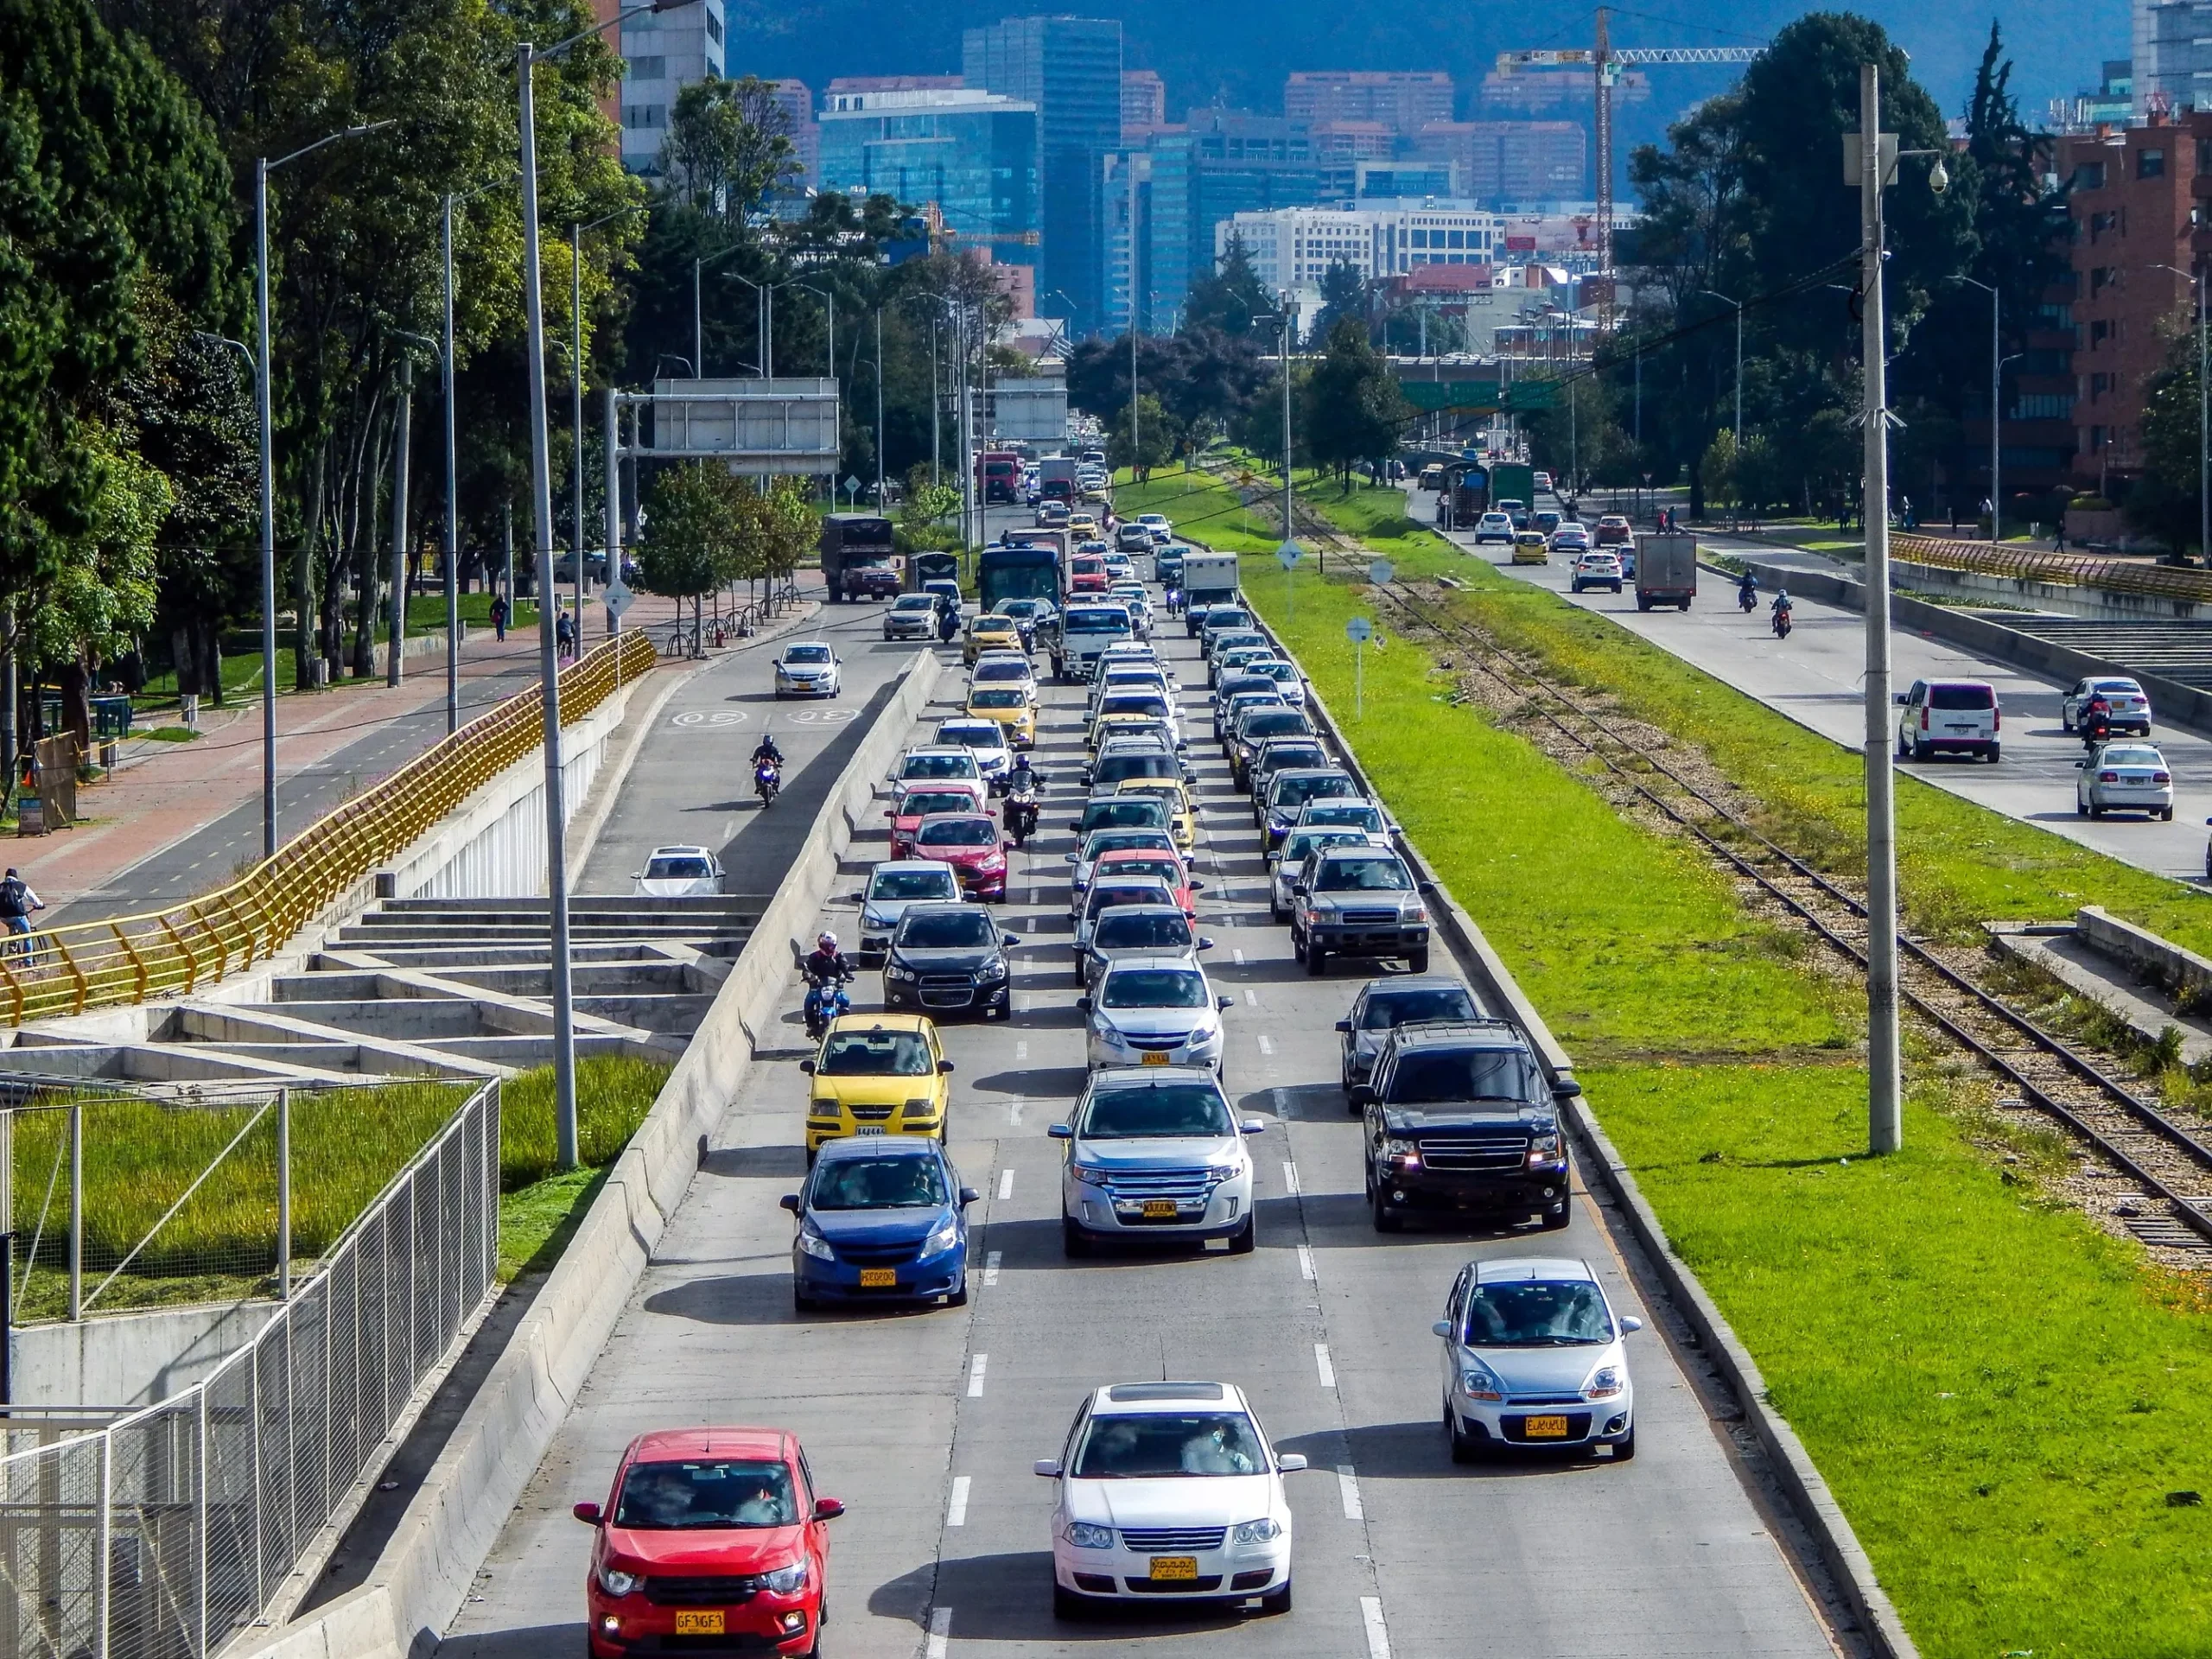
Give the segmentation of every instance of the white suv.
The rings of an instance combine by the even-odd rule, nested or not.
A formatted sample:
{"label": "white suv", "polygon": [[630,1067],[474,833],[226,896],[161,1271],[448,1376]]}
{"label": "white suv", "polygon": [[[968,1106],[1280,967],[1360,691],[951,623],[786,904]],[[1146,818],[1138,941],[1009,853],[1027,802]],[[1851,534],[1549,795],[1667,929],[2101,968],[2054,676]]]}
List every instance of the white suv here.
{"label": "white suv", "polygon": [[1488,512],[1480,516],[1475,533],[1475,540],[1478,545],[1494,540],[1511,544],[1515,530],[1510,517],[1503,512]]}
{"label": "white suv", "polygon": [[1897,737],[1898,755],[1925,762],[1939,751],[1963,752],[1995,763],[1999,760],[2001,716],[1995,689],[1986,682],[1961,680],[1916,681],[1909,690],[1895,698],[1900,709]]}
{"label": "white suv", "polygon": [[1068,1122],[1052,1125],[1049,1135],[1069,1144],[1063,1172],[1063,1244],[1065,1255],[1080,1258],[1102,1239],[1175,1241],[1226,1239],[1231,1253],[1249,1253],[1255,1247],[1252,1161],[1244,1140],[1265,1128],[1262,1120],[1236,1118],[1218,1081],[1209,1070],[1186,1066],[1140,1065],[1103,1068],[1091,1073]]}
{"label": "white suv", "polygon": [[1257,1601],[1264,1613],[1285,1613],[1292,1605],[1293,1515],[1280,1478],[1307,1468],[1304,1456],[1275,1452],[1239,1388],[1218,1382],[1147,1381],[1100,1387],[1078,1408],[1058,1459],[1036,1462],[1034,1472],[1058,1484],[1051,1525],[1055,1614],[1071,1619],[1104,1602]]}
{"label": "white suv", "polygon": [[1469,1262],[1452,1287],[1443,1318],[1432,1327],[1440,1340],[1444,1419],[1453,1462],[1466,1463],[1485,1455],[1518,1456],[1550,1448],[1585,1452],[1609,1445],[1615,1462],[1634,1457],[1634,1395],[1624,1350],[1624,1337],[1643,1328],[1640,1319],[1616,1313],[1588,1262],[1572,1259],[1513,1256]]}

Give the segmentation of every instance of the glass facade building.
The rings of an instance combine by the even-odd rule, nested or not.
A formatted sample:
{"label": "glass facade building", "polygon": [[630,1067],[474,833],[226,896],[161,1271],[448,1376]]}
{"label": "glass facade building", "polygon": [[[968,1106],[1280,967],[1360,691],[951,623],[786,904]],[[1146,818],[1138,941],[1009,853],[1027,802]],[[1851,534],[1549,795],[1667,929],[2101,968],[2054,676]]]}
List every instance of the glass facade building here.
{"label": "glass facade building", "polygon": [[818,181],[823,190],[886,194],[918,207],[933,203],[955,248],[978,250],[1001,264],[1035,265],[1039,250],[1039,113],[1034,104],[971,90],[931,90],[831,93],[819,118]]}

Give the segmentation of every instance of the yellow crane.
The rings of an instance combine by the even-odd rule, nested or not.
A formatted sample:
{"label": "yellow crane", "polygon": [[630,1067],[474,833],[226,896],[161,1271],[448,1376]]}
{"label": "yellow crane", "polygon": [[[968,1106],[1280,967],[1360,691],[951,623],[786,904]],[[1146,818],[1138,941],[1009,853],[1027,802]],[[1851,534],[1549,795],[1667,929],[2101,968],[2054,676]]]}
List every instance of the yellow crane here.
{"label": "yellow crane", "polygon": [[1611,90],[1623,67],[1634,66],[1749,64],[1764,54],[1764,47],[1669,48],[1613,48],[1608,40],[1608,8],[1597,9],[1594,43],[1592,48],[1529,49],[1500,53],[1497,61],[1497,73],[1507,76],[1519,70],[1545,67],[1587,67],[1594,77],[1597,197],[1601,270],[1610,275],[1613,268],[1613,194]]}

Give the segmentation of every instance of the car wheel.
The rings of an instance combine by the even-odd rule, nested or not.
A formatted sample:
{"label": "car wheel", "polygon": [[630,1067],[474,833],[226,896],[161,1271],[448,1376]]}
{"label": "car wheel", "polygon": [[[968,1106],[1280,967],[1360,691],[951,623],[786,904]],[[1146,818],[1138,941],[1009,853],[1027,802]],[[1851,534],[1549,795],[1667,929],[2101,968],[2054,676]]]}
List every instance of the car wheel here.
{"label": "car wheel", "polygon": [[1911,747],[1911,758],[1917,763],[1926,763],[1931,759],[1933,752],[1929,746],[1915,739]]}
{"label": "car wheel", "polygon": [[1287,922],[1288,918],[1288,912],[1274,899],[1271,893],[1269,906],[1271,921],[1278,925]]}
{"label": "car wheel", "polygon": [[1309,976],[1319,976],[1325,972],[1326,950],[1316,941],[1309,940],[1305,955],[1305,966]]}
{"label": "car wheel", "polygon": [[[2076,810],[2077,817],[2088,817],[2088,806],[2077,794]],[[2212,864],[2212,855],[2209,855],[2208,860],[2209,864]]]}
{"label": "car wheel", "polygon": [[1409,971],[1416,975],[1426,974],[1429,968],[1429,950],[1426,946],[1408,953],[1408,959]]}
{"label": "car wheel", "polygon": [[1256,1217],[1249,1214],[1242,1230],[1231,1236],[1229,1246],[1230,1254],[1251,1254],[1256,1246]]}
{"label": "car wheel", "polygon": [[1569,1204],[1562,1202],[1546,1211],[1540,1224],[1540,1230],[1548,1231],[1563,1230],[1569,1226],[1571,1218]]}
{"label": "car wheel", "polygon": [[1998,764],[2000,759],[2001,745],[1993,742],[1986,750],[1986,760],[1991,764]]}
{"label": "car wheel", "polygon": [[947,1306],[961,1307],[968,1305],[969,1299],[969,1285],[963,1272],[958,1288],[946,1297]]}
{"label": "car wheel", "polygon": [[1378,1233],[1396,1233],[1402,1230],[1403,1217],[1389,1206],[1386,1193],[1378,1185],[1371,1190],[1371,1219],[1374,1230]]}
{"label": "car wheel", "polygon": [[1276,1616],[1289,1612],[1293,1605],[1293,1588],[1290,1581],[1287,1580],[1277,1590],[1265,1593],[1261,1598],[1261,1611],[1263,1615]]}
{"label": "car wheel", "polygon": [[2094,819],[2101,818],[2104,815],[2106,809],[2095,802],[2093,798],[2088,806],[2088,816]]}
{"label": "car wheel", "polygon": [[1087,1258],[1091,1253],[1092,1241],[1084,1229],[1070,1218],[1064,1216],[1062,1224],[1063,1251],[1065,1256],[1072,1259]]}
{"label": "car wheel", "polygon": [[1306,961],[1306,954],[1305,943],[1294,924],[1290,931],[1290,943],[1294,961],[1301,964]]}
{"label": "car wheel", "polygon": [[818,1305],[815,1299],[806,1294],[795,1281],[792,1294],[794,1313],[801,1314],[809,1313],[815,1311]]}
{"label": "car wheel", "polygon": [[2062,711],[2062,733],[2065,734],[2072,734],[2075,729],[2071,717]]}
{"label": "car wheel", "polygon": [[1055,1582],[1053,1588],[1053,1614],[1056,1618],[1071,1621],[1081,1620],[1088,1617],[1090,1610],[1085,1599]]}
{"label": "car wheel", "polygon": [[2171,822],[2174,816],[2174,810],[2171,805],[2161,810],[2159,816],[2162,821]]}
{"label": "car wheel", "polygon": [[1443,1408],[1443,1426],[1447,1437],[1451,1459],[1456,1465],[1468,1465],[1478,1461],[1479,1444],[1465,1434],[1447,1401]]}
{"label": "car wheel", "polygon": [[1616,1462],[1630,1460],[1634,1458],[1636,1448],[1635,1426],[1632,1421],[1629,1431],[1618,1441],[1613,1443],[1613,1458]]}

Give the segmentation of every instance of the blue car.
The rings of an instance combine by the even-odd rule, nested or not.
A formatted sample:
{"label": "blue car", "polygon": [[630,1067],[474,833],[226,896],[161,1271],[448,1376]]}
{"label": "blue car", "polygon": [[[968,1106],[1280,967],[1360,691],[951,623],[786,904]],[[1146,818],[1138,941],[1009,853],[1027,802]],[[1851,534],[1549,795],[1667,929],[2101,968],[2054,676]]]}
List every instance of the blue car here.
{"label": "blue car", "polygon": [[823,1305],[939,1300],[957,1307],[968,1301],[966,1207],[979,1197],[974,1189],[960,1185],[957,1172],[935,1137],[862,1135],[825,1142],[802,1191],[779,1201],[799,1222],[792,1249],[794,1306],[804,1313]]}

